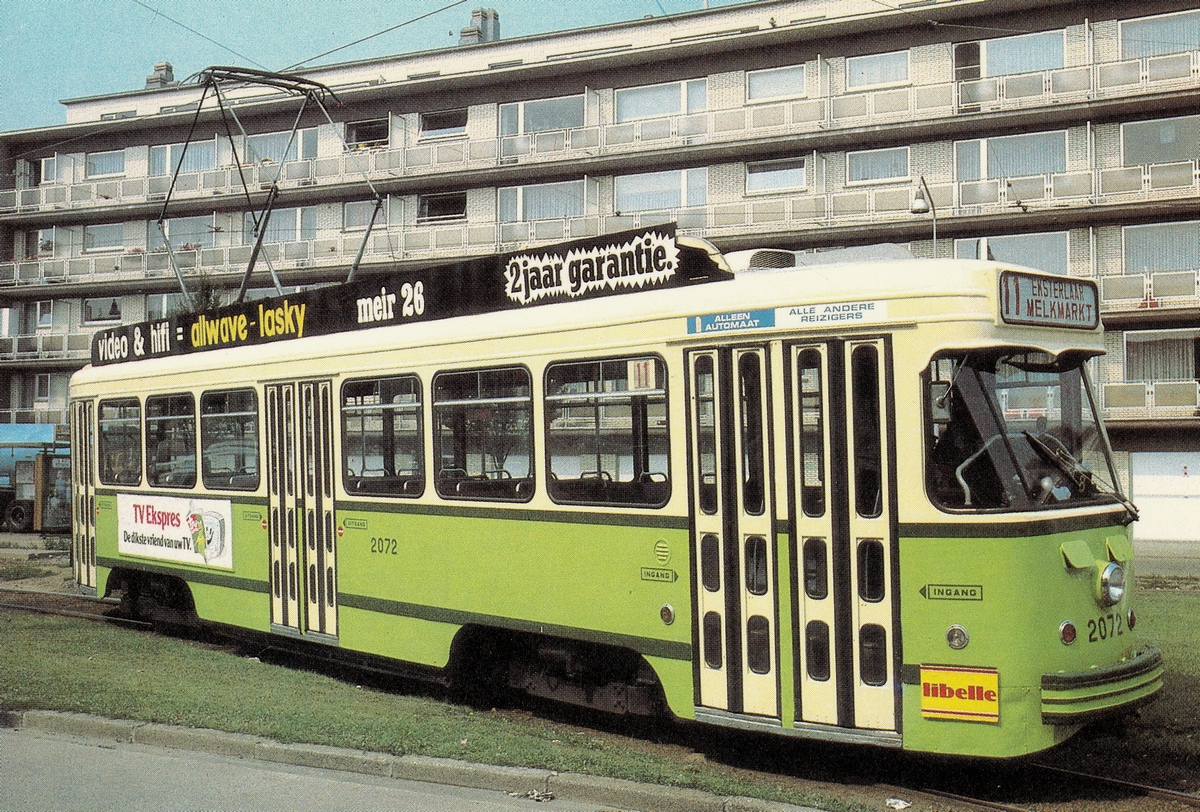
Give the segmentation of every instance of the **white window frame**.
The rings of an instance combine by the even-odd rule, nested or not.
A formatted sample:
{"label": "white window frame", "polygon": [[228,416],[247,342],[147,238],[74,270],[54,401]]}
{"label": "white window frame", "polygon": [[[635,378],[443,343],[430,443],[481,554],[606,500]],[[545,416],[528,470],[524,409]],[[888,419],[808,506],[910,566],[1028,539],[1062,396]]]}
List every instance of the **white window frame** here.
{"label": "white window frame", "polygon": [[[84,158],[85,178],[90,180],[95,179],[122,177],[125,175],[125,150],[122,149],[97,152],[86,153]],[[121,170],[114,172],[91,172],[91,164],[93,156],[112,156],[115,155],[121,155]]]}
{"label": "white window frame", "polygon": [[[57,169],[57,162],[58,154],[40,159],[39,180],[39,185],[58,184]],[[51,167],[48,174],[47,167]]]}
{"label": "white window frame", "polygon": [[[348,233],[366,231],[371,221],[371,217],[376,205],[376,199],[354,201],[347,201],[343,204],[342,219],[342,231]],[[379,214],[375,219],[376,224],[387,223],[388,204],[389,198],[385,198]],[[356,222],[352,224],[350,220],[351,211],[360,212],[366,212],[361,225]],[[301,225],[302,212],[297,211],[297,224],[298,230]]]}
{"label": "white window frame", "polygon": [[[467,208],[470,202],[466,192],[439,192],[437,193],[422,193],[417,196],[417,217],[416,221],[418,225],[435,225],[441,223],[457,223],[467,221]],[[451,215],[429,216],[421,216],[421,210],[422,202],[427,199],[441,197],[459,196],[463,196],[464,204],[462,214],[455,213]]]}
{"label": "white window frame", "polygon": [[[745,162],[745,195],[749,197],[787,193],[807,189],[809,185],[809,178],[808,173],[810,161],[808,156],[799,156],[791,158]],[[767,188],[751,189],[752,168],[762,168],[769,173],[771,167],[787,168],[787,164],[799,164],[803,177],[799,185],[775,186]]]}
{"label": "white window frame", "polygon": [[[107,324],[121,323],[123,316],[122,296],[98,296],[96,297],[85,297],[81,304],[81,320],[84,325]],[[109,318],[106,314],[96,317],[94,310],[91,318],[88,317],[89,309],[89,302],[110,302],[115,302],[118,312],[115,318]]]}
{"label": "white window frame", "polygon": [[[747,104],[760,104],[792,99],[807,97],[807,70],[805,64],[799,64],[765,69],[746,71],[745,90]],[[770,74],[781,74],[799,70],[801,81],[801,88],[799,92],[780,95],[762,96],[753,96],[751,91],[752,77]]]}
{"label": "white window frame", "polygon": [[[845,186],[854,187],[905,182],[912,182],[911,149],[907,146],[847,151],[845,155]],[[893,152],[903,151],[905,155],[906,174],[884,178],[871,178],[860,180],[850,180],[850,168],[851,156],[874,153]]]}
{"label": "white window frame", "polygon": [[1129,360],[1129,336],[1150,336],[1140,343],[1148,343],[1175,338],[1189,338],[1194,341],[1200,338],[1200,328],[1192,328],[1178,328],[1127,330],[1122,333],[1121,381],[1129,383],[1172,382],[1184,383],[1190,380],[1195,380],[1196,376],[1200,373],[1200,369],[1193,369],[1193,378],[1184,378],[1174,379],[1168,378],[1134,379],[1130,377]]}
{"label": "white window frame", "polygon": [[[614,93],[614,123],[619,124],[678,116],[693,115],[708,111],[707,92],[707,76],[699,78],[616,89]],[[620,117],[617,112],[620,107],[620,99],[622,95],[666,87],[674,85],[679,88],[679,108],[673,111],[628,117]],[[703,83],[705,90],[705,103],[703,108],[698,110],[690,110],[689,103],[691,85]]]}
{"label": "white window frame", "polygon": [[[639,173],[619,175],[614,178],[613,197],[614,213],[618,215],[660,211],[674,211],[701,207],[707,205],[708,177],[707,167],[694,167],[686,169]],[[636,177],[673,174],[679,175],[679,201],[677,205],[662,207],[653,207],[633,209],[619,207],[619,187],[623,179]],[[692,184],[699,181],[701,174],[705,199],[704,203],[692,203],[689,198],[694,190]]]}
{"label": "white window frame", "polygon": [[54,300],[37,300],[34,305],[35,309],[35,318],[34,329],[52,328],[54,321]]}
{"label": "white window frame", "polygon": [[[1192,119],[1196,121],[1200,128],[1200,114],[1190,114],[1192,115],[1172,116],[1123,122],[1120,126],[1120,142],[1121,166],[1127,168],[1155,165],[1157,164],[1125,164],[1126,152],[1126,128],[1132,125],[1151,125],[1156,124],[1161,125],[1170,122]],[[1189,159],[1194,163],[1200,160],[1200,153],[1191,156],[1172,163],[1180,163]]]}
{"label": "white window frame", "polygon": [[[1069,274],[1071,261],[1070,236],[1069,231],[1061,230],[1021,234],[1009,234],[985,236],[969,238],[959,238],[954,240],[954,256],[959,259],[988,261],[987,256],[990,240],[1016,239],[1032,237],[1056,236],[1061,235],[1064,248],[1064,275]],[[983,256],[979,257],[963,255],[967,243],[977,243]],[[1037,269],[1052,274],[1056,272],[1043,268]],[[996,259],[1000,262],[1010,262],[1010,260]]]}
{"label": "white window frame", "polygon": [[[501,223],[522,222],[535,222],[539,220],[525,219],[524,202],[526,189],[553,186],[578,185],[580,208],[578,213],[543,219],[556,220],[576,218],[594,214],[593,195],[589,194],[591,185],[595,185],[593,181],[586,176],[582,179],[507,187],[500,187],[497,191],[497,218]],[[504,219],[503,212],[503,198],[508,195],[512,195],[515,209],[517,215],[516,219]]]}
{"label": "white window frame", "polygon": [[[970,139],[954,142],[955,155],[955,177],[957,183],[975,183],[990,180],[1004,180],[1009,178],[1034,177],[1038,175],[1007,174],[995,177],[991,177],[988,173],[989,163],[988,143],[992,141],[1012,138],[1054,134],[1061,134],[1063,139],[1063,147],[1064,165],[1063,169],[1038,173],[1042,175],[1050,175],[1069,170],[1070,147],[1068,131],[1064,129],[1018,133],[1008,135]],[[959,180],[958,151],[958,143],[979,143],[979,164],[977,168],[980,177],[972,180]]]}
{"label": "white window frame", "polygon": [[[200,250],[213,248],[215,244],[214,236],[216,231],[215,213],[204,215],[194,215],[164,220],[166,239],[171,242],[173,251],[190,250]],[[207,245],[204,240],[197,244],[200,248],[184,248],[185,245],[194,245],[191,243],[181,243],[177,246],[173,241],[172,232],[172,223],[185,220],[199,220],[208,217]],[[152,223],[150,227],[157,230],[157,223]]]}
{"label": "white window frame", "polygon": [[[467,138],[467,129],[470,123],[470,116],[467,108],[463,107],[418,113],[418,141],[436,141]],[[463,112],[463,123],[461,127],[445,128],[437,130],[425,130],[425,117],[444,115]]]}
{"label": "white window frame", "polygon": [[33,402],[36,404],[49,404],[51,399],[52,377],[51,373],[36,373],[33,377],[34,390],[33,395]]}
{"label": "white window frame", "polygon": [[1179,53],[1187,53],[1188,49],[1177,51],[1168,51],[1158,54],[1154,54],[1149,57],[1124,57],[1125,30],[1126,24],[1134,24],[1151,20],[1165,19],[1171,17],[1184,17],[1188,15],[1200,15],[1200,9],[1192,9],[1155,15],[1149,15],[1141,17],[1118,21],[1118,45],[1122,61],[1143,58],[1152,58],[1156,56],[1162,56]]}
{"label": "white window frame", "polygon": [[[565,131],[579,127],[587,126],[588,110],[586,93],[579,93],[500,104],[497,116],[497,129],[500,137],[507,138],[536,134],[542,132],[558,132]],[[526,106],[533,103],[558,102],[567,100],[578,100],[582,116],[579,124],[567,127],[530,131],[526,129]],[[517,117],[516,132],[508,133],[503,133],[504,108],[515,108]]]}
{"label": "white window frame", "polygon": [[1174,221],[1125,225],[1121,227],[1121,270],[1124,275],[1135,275],[1159,273],[1167,273],[1193,270],[1200,271],[1200,269],[1181,268],[1175,269],[1164,268],[1160,269],[1131,269],[1126,267],[1128,251],[1127,242],[1127,237],[1130,231],[1149,229],[1159,229],[1173,227],[1185,228],[1190,227],[1195,230],[1200,230],[1200,220],[1185,220],[1181,221]]}
{"label": "white window frame", "polygon": [[[1031,73],[1041,73],[1047,70],[1058,70],[1065,66],[1067,49],[1065,29],[1056,29],[1050,31],[1034,32],[1006,37],[1001,37],[985,40],[980,40],[980,72],[983,79],[1001,76],[1013,76]],[[1062,64],[1056,67],[1023,70],[1016,73],[992,73],[988,66],[988,51],[990,44],[1000,42],[1011,42],[1022,39],[1047,38],[1055,34],[1059,36],[1061,43]]]}
{"label": "white window frame", "polygon": [[[83,231],[83,252],[88,254],[121,251],[125,249],[124,240],[124,223],[106,223],[102,224],[93,224],[85,225]],[[93,247],[89,247],[88,242],[89,229],[109,228],[119,230],[120,236],[119,242],[115,244],[109,244]]]}
{"label": "white window frame", "polygon": [[[182,293],[157,293],[145,295],[144,312],[146,319],[156,319],[167,318],[174,312],[185,304]],[[157,300],[158,315],[152,315],[151,301]]]}
{"label": "white window frame", "polygon": [[[351,151],[385,149],[389,148],[391,143],[391,120],[389,116],[382,118],[363,119],[345,122],[345,143],[346,149]],[[363,125],[378,125],[383,124],[385,134],[382,139],[376,139],[352,142],[349,140],[351,128]],[[297,136],[297,141],[302,143],[304,131],[298,131]]]}
{"label": "white window frame", "polygon": [[[148,163],[148,171],[151,177],[169,177],[174,175],[176,161],[173,153],[177,149],[183,150],[184,142],[177,143],[154,145],[150,146],[150,153]],[[212,165],[201,167],[195,170],[187,170],[187,172],[197,172],[213,170],[217,165],[218,148],[215,136],[214,138],[188,144],[189,151],[200,144],[210,144],[212,148]],[[155,175],[154,168],[154,157],[155,151],[165,150],[166,154],[165,158],[166,171]],[[184,158],[188,153],[184,151]]]}
{"label": "white window frame", "polygon": [[[883,88],[907,86],[911,84],[911,52],[906,49],[876,54],[863,55],[852,57],[846,57],[845,62],[845,79],[847,92],[853,92],[866,91]],[[902,80],[865,84],[852,84],[853,71],[852,66],[855,62],[896,56],[903,53],[905,60],[905,75]]]}

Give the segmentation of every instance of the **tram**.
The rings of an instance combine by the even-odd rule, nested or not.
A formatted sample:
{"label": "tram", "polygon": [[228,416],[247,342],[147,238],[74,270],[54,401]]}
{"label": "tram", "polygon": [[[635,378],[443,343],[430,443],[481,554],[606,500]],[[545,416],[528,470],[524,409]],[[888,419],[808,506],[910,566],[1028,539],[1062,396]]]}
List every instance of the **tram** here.
{"label": "tram", "polygon": [[991,262],[894,258],[814,265],[809,255],[772,249],[726,254],[668,225],[413,271],[101,331],[71,385],[75,576],[84,588],[123,597],[149,617],[188,617],[461,676],[614,712],[653,713],[767,733],[965,756],[1010,758],[1053,747],[1087,723],[1127,713],[1162,688],[1162,653],[1142,639],[1133,602],[1132,506],[1121,493],[1087,373],[1103,350],[1096,284]]}

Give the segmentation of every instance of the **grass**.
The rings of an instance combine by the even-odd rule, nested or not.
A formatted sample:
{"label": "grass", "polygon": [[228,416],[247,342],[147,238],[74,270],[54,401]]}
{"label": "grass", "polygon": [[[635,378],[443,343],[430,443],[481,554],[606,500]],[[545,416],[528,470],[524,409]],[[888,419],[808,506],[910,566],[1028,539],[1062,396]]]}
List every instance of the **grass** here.
{"label": "grass", "polygon": [[0,582],[21,580],[29,578],[38,578],[54,574],[53,570],[37,566],[24,561],[19,561],[8,563],[0,564]]}
{"label": "grass", "polygon": [[[265,737],[284,742],[311,742],[399,755],[412,754],[616,777],[667,786],[688,787],[724,795],[744,795],[811,805],[813,797],[755,782],[744,776],[697,761],[666,757],[644,749],[626,747],[623,738],[599,731],[589,732],[525,715],[479,710],[429,699],[370,690],[323,675],[276,666],[163,636],[59,618],[9,613],[0,614],[0,708],[74,711],[142,721],[211,728]],[[855,808],[821,798],[826,809]],[[280,697],[294,698],[282,705]]]}
{"label": "grass", "polygon": [[[675,727],[668,736],[676,744],[658,744],[654,727],[632,739],[597,728],[581,728],[522,712],[475,709],[422,696],[377,690],[318,673],[282,667],[178,639],[101,624],[15,613],[0,613],[0,710],[47,709],[239,732],[287,742],[310,742],[400,755],[415,754],[616,777],[642,782],[846,810],[868,808],[835,770],[828,778],[837,784],[806,784],[792,777],[810,772],[804,763],[873,760],[883,754],[756,737],[712,730],[699,733],[697,746],[708,758],[692,752]],[[1195,697],[1200,696],[1200,629],[1192,620],[1200,593],[1189,589],[1142,589],[1138,593],[1139,629],[1162,648],[1166,661],[1166,683],[1158,700],[1124,722],[1096,725],[1037,761],[1195,792],[1200,771],[1200,718]],[[762,766],[779,774],[769,777],[730,765]]]}

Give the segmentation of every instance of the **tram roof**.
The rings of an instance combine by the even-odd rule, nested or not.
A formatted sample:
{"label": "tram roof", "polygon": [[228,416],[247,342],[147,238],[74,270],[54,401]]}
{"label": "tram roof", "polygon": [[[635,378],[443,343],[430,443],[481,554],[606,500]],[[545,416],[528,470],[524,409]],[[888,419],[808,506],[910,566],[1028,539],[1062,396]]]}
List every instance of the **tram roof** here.
{"label": "tram roof", "polygon": [[[127,377],[94,369],[120,363],[164,359],[168,363],[137,366],[139,373],[179,371],[181,356],[202,353],[210,357],[186,365],[207,368],[231,365],[233,357],[211,351],[256,347],[254,356],[236,355],[246,363],[308,357],[333,357],[372,350],[607,326],[640,329],[653,322],[673,319],[675,340],[707,338],[711,334],[788,328],[836,330],[954,318],[1014,325],[1075,328],[1053,343],[1100,349],[1096,284],[980,261],[916,259],[898,245],[813,254],[767,249],[722,255],[707,241],[677,236],[669,225],[461,262],[224,307],[202,314],[177,316],[103,330],[92,339],[92,370],[78,379]],[[1037,299],[1028,319],[1006,309],[1014,296],[1023,307]]]}

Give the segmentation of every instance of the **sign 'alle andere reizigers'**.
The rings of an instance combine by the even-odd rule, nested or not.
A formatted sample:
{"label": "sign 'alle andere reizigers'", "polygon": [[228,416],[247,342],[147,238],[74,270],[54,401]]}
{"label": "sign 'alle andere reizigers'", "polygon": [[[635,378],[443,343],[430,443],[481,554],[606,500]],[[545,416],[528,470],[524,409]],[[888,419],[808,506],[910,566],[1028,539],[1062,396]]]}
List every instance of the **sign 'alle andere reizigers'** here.
{"label": "sign 'alle andere reizigers'", "polygon": [[100,331],[93,339],[91,359],[94,366],[187,354],[192,352],[261,344],[405,323],[525,308],[529,306],[605,296],[727,278],[703,250],[679,244],[672,224],[589,240],[417,270],[347,285],[333,286],[221,308],[201,314],[178,315]]}

